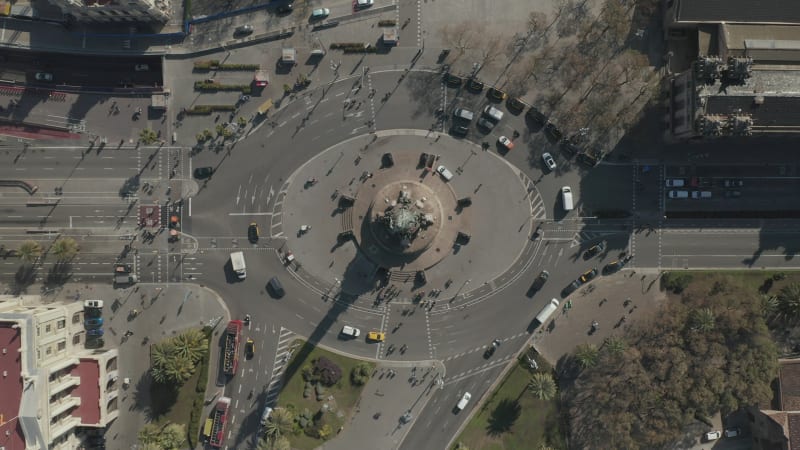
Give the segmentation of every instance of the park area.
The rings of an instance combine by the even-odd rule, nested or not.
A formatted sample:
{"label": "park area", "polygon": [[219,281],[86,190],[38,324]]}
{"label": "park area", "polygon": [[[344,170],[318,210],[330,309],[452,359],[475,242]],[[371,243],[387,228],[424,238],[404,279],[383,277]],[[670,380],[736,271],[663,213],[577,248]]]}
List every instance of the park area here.
{"label": "park area", "polygon": [[[285,430],[280,434],[289,440],[291,448],[300,450],[316,448],[335,435],[347,421],[358,403],[363,388],[375,369],[374,364],[353,359],[325,350],[303,341],[295,341],[292,346],[295,350],[287,368],[283,388],[277,402],[277,408],[287,409],[294,422],[291,431]],[[267,426],[268,435],[271,428]]]}
{"label": "park area", "polygon": [[464,448],[487,450],[536,450],[541,448],[564,449],[566,445],[560,419],[560,408],[557,394],[548,400],[539,399],[530,387],[534,373],[547,374],[553,371],[540,357],[538,370],[530,369],[528,363],[521,361],[512,368],[504,379],[472,418],[456,441]]}

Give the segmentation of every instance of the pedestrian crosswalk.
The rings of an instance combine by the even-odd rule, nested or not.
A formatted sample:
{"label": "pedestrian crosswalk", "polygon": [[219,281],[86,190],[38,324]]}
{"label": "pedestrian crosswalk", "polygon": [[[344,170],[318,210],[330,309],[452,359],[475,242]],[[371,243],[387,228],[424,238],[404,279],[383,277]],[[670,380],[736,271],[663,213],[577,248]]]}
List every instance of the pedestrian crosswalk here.
{"label": "pedestrian crosswalk", "polygon": [[281,327],[271,377],[266,390],[266,404],[273,407],[282,387],[282,381],[285,369],[291,358],[297,344],[294,344],[296,337],[295,333],[285,328]]}

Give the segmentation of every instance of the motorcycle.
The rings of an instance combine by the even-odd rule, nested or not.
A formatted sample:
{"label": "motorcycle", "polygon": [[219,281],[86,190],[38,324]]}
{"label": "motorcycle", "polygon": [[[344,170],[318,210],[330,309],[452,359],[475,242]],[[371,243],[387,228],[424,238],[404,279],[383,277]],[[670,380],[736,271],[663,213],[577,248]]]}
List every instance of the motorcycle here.
{"label": "motorcycle", "polygon": [[249,314],[247,314],[244,319],[244,324],[249,326],[251,318]]}

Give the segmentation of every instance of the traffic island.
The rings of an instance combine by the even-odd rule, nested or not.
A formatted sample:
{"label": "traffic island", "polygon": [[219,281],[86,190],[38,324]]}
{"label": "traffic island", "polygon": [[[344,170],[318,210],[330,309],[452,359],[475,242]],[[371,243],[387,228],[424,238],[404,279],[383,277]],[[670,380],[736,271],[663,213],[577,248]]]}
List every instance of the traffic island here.
{"label": "traffic island", "polygon": [[[292,343],[294,357],[288,362],[282,389],[275,408],[284,408],[294,424],[294,432],[288,436],[292,449],[314,449],[335,436],[345,425],[357,409],[364,386],[375,371],[375,364],[346,357],[340,354],[327,351],[306,342],[297,340]],[[260,433],[269,435],[271,427],[267,424]]]}

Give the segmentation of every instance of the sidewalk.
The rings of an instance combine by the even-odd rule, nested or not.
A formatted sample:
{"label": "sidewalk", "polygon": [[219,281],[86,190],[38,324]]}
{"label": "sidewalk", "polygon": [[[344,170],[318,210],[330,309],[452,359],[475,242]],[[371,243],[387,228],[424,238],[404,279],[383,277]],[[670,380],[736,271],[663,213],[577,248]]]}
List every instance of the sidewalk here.
{"label": "sidewalk", "polygon": [[[105,322],[105,348],[119,348],[118,370],[120,378],[131,378],[131,385],[126,389],[121,388],[118,405],[119,417],[108,428],[106,435],[110,448],[133,448],[138,442],[138,432],[143,425],[153,420],[150,416],[150,404],[149,349],[151,345],[165,338],[173,336],[188,328],[205,326],[212,320],[220,318],[212,342],[229,319],[230,314],[219,296],[211,290],[193,285],[173,285],[164,287],[144,283],[127,289],[115,289],[109,284],[67,284],[61,289],[42,295],[42,303],[81,301],[92,299],[100,299],[104,301],[103,317]],[[214,385],[214,377],[210,375],[206,391],[206,399],[222,395]],[[212,343],[209,367],[212,372],[218,365],[219,351]],[[126,340],[122,339],[127,330],[134,334]],[[214,405],[207,405],[204,409],[205,415]],[[39,292],[35,284],[28,291]],[[132,313],[135,308],[140,313],[134,317]]]}
{"label": "sidewalk", "polygon": [[[366,385],[356,406],[355,412],[337,436],[319,448],[326,450],[351,450],[365,447],[364,443],[368,442],[375,448],[387,449],[398,447],[437,387],[434,382],[435,376],[443,371],[432,362],[426,362],[417,366],[407,363],[401,366],[397,364],[387,364],[378,366],[374,375]],[[416,366],[417,382],[411,383],[412,372]],[[411,413],[408,422],[404,423],[402,417],[407,413]],[[390,368],[396,372],[394,376],[389,375]]]}
{"label": "sidewalk", "polygon": [[[533,338],[534,348],[554,366],[562,355],[573,352],[576,346],[585,343],[592,344],[599,348],[607,337],[618,334],[633,321],[647,319],[655,313],[666,298],[666,294],[659,289],[659,274],[655,273],[646,274],[633,270],[624,270],[614,275],[600,277],[588,285],[595,288],[584,295],[585,285],[561,302],[561,306],[548,323],[541,326],[536,330]],[[598,321],[598,329],[595,333],[590,333],[592,321]],[[565,311],[564,306],[568,301],[572,301],[572,308]],[[548,331],[551,320],[554,324],[552,331]]]}

